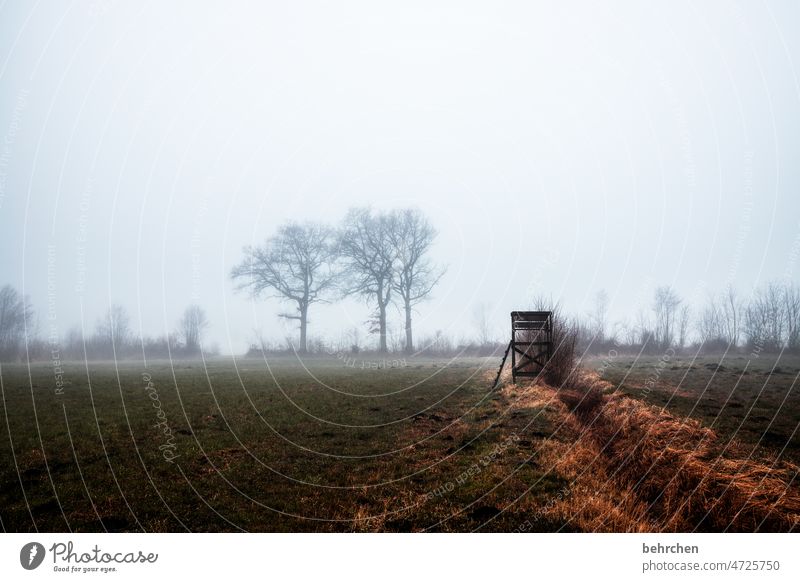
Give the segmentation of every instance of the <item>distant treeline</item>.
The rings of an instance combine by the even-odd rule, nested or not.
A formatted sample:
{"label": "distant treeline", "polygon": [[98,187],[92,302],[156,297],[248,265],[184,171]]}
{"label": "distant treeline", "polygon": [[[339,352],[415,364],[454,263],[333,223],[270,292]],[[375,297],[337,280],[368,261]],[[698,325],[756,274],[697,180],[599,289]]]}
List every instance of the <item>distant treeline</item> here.
{"label": "distant treeline", "polygon": [[[42,328],[41,322],[27,299],[9,285],[0,288],[0,361],[35,360],[84,360],[140,358],[199,357],[204,334],[208,325],[207,317],[203,309],[195,305],[187,307],[172,333],[159,337],[152,337],[134,334],[130,325],[130,318],[125,308],[119,305],[112,305],[103,317],[99,318],[92,329],[84,330],[77,326],[70,328],[63,337],[56,332]],[[203,352],[210,355],[218,352],[217,347],[202,346]]]}
{"label": "distant treeline", "polygon": [[663,353],[669,350],[705,353],[742,352],[800,352],[800,286],[792,282],[780,281],[766,284],[757,289],[746,299],[731,285],[723,292],[709,296],[703,305],[693,308],[670,285],[656,288],[650,307],[641,309],[629,320],[610,324],[607,320],[608,296],[602,291],[597,294],[593,310],[581,317],[573,318],[572,323],[577,332],[578,346],[583,352],[598,353],[614,349],[644,354]]}
{"label": "distant treeline", "polygon": [[[721,293],[709,296],[703,305],[693,308],[670,286],[656,288],[651,302],[626,321],[610,322],[608,316],[609,297],[603,290],[596,294],[592,309],[583,314],[568,316],[551,299],[535,298],[528,307],[532,309],[556,309],[577,354],[601,354],[611,352],[653,354],[673,352],[723,353],[800,352],[800,286],[787,282],[773,282],[757,288],[746,300],[732,286]],[[172,333],[157,338],[133,334],[126,308],[114,304],[90,331],[74,327],[63,336],[50,335],[41,325],[28,301],[11,286],[0,287],[0,361],[59,359],[68,360],[130,358],[182,358],[217,354],[219,349],[205,345],[203,337],[209,324],[204,310],[195,304],[187,307]],[[405,325],[393,326],[386,323],[385,327],[373,326],[365,332],[357,326],[344,331],[335,339],[310,335],[304,338],[288,337],[278,342],[256,337],[245,355],[256,356],[302,352],[301,347],[309,354],[333,356],[373,353],[408,353],[408,334]],[[503,349],[508,339],[505,332],[492,332],[502,327],[492,322],[488,305],[479,303],[474,309],[472,334],[456,338],[441,331],[415,339],[413,355],[449,356],[458,355],[493,355]]]}

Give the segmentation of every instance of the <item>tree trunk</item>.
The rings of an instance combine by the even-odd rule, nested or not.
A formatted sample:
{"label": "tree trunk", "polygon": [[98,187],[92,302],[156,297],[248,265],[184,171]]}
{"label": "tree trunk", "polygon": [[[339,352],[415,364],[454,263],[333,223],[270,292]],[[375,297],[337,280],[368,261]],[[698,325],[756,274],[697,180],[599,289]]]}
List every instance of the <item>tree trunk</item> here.
{"label": "tree trunk", "polygon": [[384,354],[388,352],[387,345],[387,336],[386,313],[386,306],[382,301],[379,306],[379,352]]}
{"label": "tree trunk", "polygon": [[405,321],[406,343],[405,350],[407,354],[411,354],[413,350],[412,321],[411,312],[412,307],[407,300],[405,303]]}
{"label": "tree trunk", "polygon": [[307,320],[308,304],[305,305],[301,305],[299,310],[300,312],[300,343],[299,350],[302,354],[307,352]]}

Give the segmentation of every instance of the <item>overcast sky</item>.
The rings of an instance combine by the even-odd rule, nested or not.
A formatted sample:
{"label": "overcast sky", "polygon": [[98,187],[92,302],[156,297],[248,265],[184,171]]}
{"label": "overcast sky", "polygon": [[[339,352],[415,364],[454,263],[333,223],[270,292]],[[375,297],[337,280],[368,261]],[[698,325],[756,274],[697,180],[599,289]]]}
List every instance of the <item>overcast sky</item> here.
{"label": "overcast sky", "polygon": [[[228,276],[244,245],[261,242],[287,219],[338,222],[350,206],[421,207],[440,232],[433,255],[450,268],[430,301],[419,306],[417,333],[471,334],[474,304],[489,303],[496,333],[506,333],[509,310],[528,307],[533,294],[552,295],[574,314],[587,311],[598,288],[608,290],[613,318],[634,317],[637,310],[650,307],[653,286],[669,283],[694,303],[731,282],[745,292],[772,278],[800,278],[800,5],[796,2],[424,2],[163,3],[159,2],[5,2],[0,8],[0,280],[29,294],[42,320],[52,313],[62,333],[75,323],[92,327],[111,302],[126,305],[136,328],[153,335],[171,331],[187,303],[204,305],[211,321],[210,336],[226,352],[243,350],[257,327],[276,340],[286,334],[278,301],[253,302],[235,290]],[[309,333],[337,338],[341,329],[364,324],[370,309],[355,299],[313,309]],[[395,312],[391,324],[399,331],[402,316]]]}

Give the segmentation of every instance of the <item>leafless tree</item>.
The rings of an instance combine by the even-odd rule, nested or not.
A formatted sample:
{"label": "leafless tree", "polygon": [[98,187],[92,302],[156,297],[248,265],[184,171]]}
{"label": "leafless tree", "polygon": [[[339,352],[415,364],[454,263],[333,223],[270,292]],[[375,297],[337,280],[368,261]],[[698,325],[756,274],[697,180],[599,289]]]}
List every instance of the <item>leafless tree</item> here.
{"label": "leafless tree", "polygon": [[127,311],[122,305],[112,305],[108,310],[106,314],[97,321],[96,328],[96,338],[102,344],[101,349],[103,352],[107,348],[112,348],[114,355],[123,350],[128,344],[131,338],[130,321]]}
{"label": "leafless tree", "polygon": [[784,335],[786,328],[786,321],[784,307],[784,291],[778,283],[770,283],[765,287],[755,290],[746,310],[746,333],[749,343],[770,351],[780,349],[784,342]]}
{"label": "leafless tree", "polygon": [[76,325],[74,325],[67,330],[64,336],[63,347],[63,351],[66,359],[83,359],[85,354],[84,347],[84,340],[83,333],[80,327]]}
{"label": "leafless tree", "polygon": [[666,349],[672,346],[675,341],[676,320],[678,313],[678,309],[682,302],[676,292],[669,286],[661,286],[656,289],[655,294],[653,308],[655,316],[655,321],[654,338],[659,349]]}
{"label": "leafless tree", "polygon": [[640,338],[639,330],[637,325],[633,324],[627,319],[620,323],[622,342],[628,346],[633,346],[637,344]]}
{"label": "leafless tree", "polygon": [[307,330],[309,309],[312,304],[326,301],[326,296],[335,288],[338,276],[336,267],[335,232],[327,226],[315,223],[291,223],[281,227],[277,234],[260,247],[246,247],[244,251],[245,259],[232,270],[231,276],[238,284],[239,289],[249,291],[254,298],[262,294],[295,303],[296,313],[281,313],[281,317],[299,321],[300,331],[299,352],[307,352]]}
{"label": "leafless tree", "polygon": [[452,339],[444,334],[442,330],[436,330],[433,336],[422,337],[419,342],[419,351],[429,355],[445,355],[454,353],[455,347]]}
{"label": "leafless tree", "polygon": [[701,312],[697,324],[697,331],[703,344],[710,348],[734,348],[739,345],[741,334],[743,311],[742,302],[733,286],[729,286],[722,294],[709,296],[707,303]]}
{"label": "leafless tree", "polygon": [[0,288],[0,358],[7,359],[16,359],[20,345],[25,341],[26,329],[30,326],[33,316],[33,312],[25,297],[21,296],[11,285]]}
{"label": "leafless tree", "polygon": [[359,353],[361,349],[361,334],[359,328],[354,326],[351,329],[349,333],[350,345],[350,351],[353,353]]}
{"label": "leafless tree", "polygon": [[677,347],[682,350],[686,345],[688,337],[691,312],[689,305],[683,305],[680,309],[678,320],[678,336]]}
{"label": "leafless tree", "polygon": [[730,346],[735,347],[739,344],[741,331],[742,304],[735,289],[731,284],[725,291],[722,296],[721,321],[725,339]]}
{"label": "leafless tree", "polygon": [[405,339],[401,330],[390,325],[387,331],[387,342],[389,349],[393,352],[398,352],[404,348],[405,344]]}
{"label": "leafless tree", "polygon": [[619,344],[623,335],[625,331],[625,323],[617,321],[612,323],[607,331],[605,340],[613,346]]}
{"label": "leafless tree", "polygon": [[478,335],[478,342],[480,346],[485,346],[492,342],[491,333],[491,326],[489,320],[490,307],[487,303],[481,302],[476,304],[473,311],[473,319]]}
{"label": "leafless tree", "polygon": [[381,213],[375,214],[368,208],[351,209],[345,218],[340,238],[339,251],[345,265],[345,293],[361,295],[376,306],[377,329],[379,336],[379,352],[387,353],[387,311],[395,285],[397,258],[397,251],[394,245],[393,220],[390,215]]}
{"label": "leafless tree", "polygon": [[789,350],[797,351],[800,347],[800,288],[796,285],[787,283],[784,288],[784,309],[786,320],[786,345]]}
{"label": "leafless tree", "polygon": [[184,343],[185,348],[188,353],[197,353],[200,348],[203,334],[208,326],[208,320],[205,312],[199,305],[192,305],[187,307],[178,324],[178,333]]}
{"label": "leafless tree", "polygon": [[638,344],[644,348],[647,347],[652,348],[656,342],[651,318],[644,308],[637,311],[635,328],[638,334]]}
{"label": "leafless tree", "polygon": [[724,342],[722,318],[721,309],[717,302],[716,296],[710,295],[705,306],[704,306],[697,323],[697,331],[701,341],[704,345],[713,346]]}
{"label": "leafless tree", "polygon": [[595,294],[593,307],[589,314],[592,335],[595,343],[600,343],[604,342],[606,338],[607,318],[609,297],[606,291],[602,289]]}
{"label": "leafless tree", "polygon": [[747,343],[767,351],[779,350],[784,348],[794,350],[800,349],[800,288],[796,285],[789,282],[772,282],[754,292],[744,312],[744,334],[747,338]]}
{"label": "leafless tree", "polygon": [[413,352],[412,311],[414,306],[429,297],[433,288],[444,275],[445,269],[434,266],[427,255],[438,233],[419,209],[404,209],[390,214],[388,218],[391,242],[396,250],[395,272],[391,285],[402,301],[405,317],[405,351],[409,353]]}

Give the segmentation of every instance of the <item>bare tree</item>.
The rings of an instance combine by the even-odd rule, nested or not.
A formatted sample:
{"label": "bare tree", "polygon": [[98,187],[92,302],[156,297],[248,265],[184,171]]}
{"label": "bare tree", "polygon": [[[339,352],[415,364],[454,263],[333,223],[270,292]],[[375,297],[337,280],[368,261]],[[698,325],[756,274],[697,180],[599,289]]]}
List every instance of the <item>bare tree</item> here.
{"label": "bare tree", "polygon": [[390,325],[387,332],[387,342],[389,349],[393,352],[398,352],[404,348],[405,344],[404,345],[405,339],[400,330]]}
{"label": "bare tree", "polygon": [[687,342],[689,332],[689,328],[691,312],[689,305],[683,305],[680,309],[678,320],[678,337],[677,346],[679,349],[683,349]]}
{"label": "bare tree", "polygon": [[784,348],[795,350],[800,349],[800,288],[789,282],[772,282],[754,292],[744,312],[744,333],[749,344],[768,351],[776,351]]}
{"label": "bare tree", "polygon": [[200,348],[203,334],[208,326],[208,321],[204,310],[199,305],[192,305],[187,307],[178,324],[178,333],[184,343],[185,348],[188,353],[197,353]]}
{"label": "bare tree", "polygon": [[734,347],[738,346],[740,339],[742,304],[734,287],[731,284],[725,291],[722,296],[721,321],[724,337],[729,346]]}
{"label": "bare tree", "polygon": [[68,329],[64,336],[63,349],[66,359],[73,359],[77,360],[84,358],[84,340],[83,333],[80,327],[75,325]]}
{"label": "bare tree", "polygon": [[723,336],[722,311],[717,302],[716,296],[710,295],[707,302],[700,315],[697,325],[697,331],[703,344],[709,346],[715,346],[724,342]]}
{"label": "bare tree", "polygon": [[784,288],[784,309],[786,321],[786,345],[788,349],[796,351],[800,348],[800,287],[787,283]]}
{"label": "bare tree", "polygon": [[675,341],[676,320],[678,309],[682,302],[676,292],[670,286],[661,286],[656,289],[653,307],[655,315],[655,321],[654,338],[657,344],[660,349],[666,349],[672,346]]}
{"label": "bare tree", "polygon": [[99,319],[96,325],[96,337],[102,344],[103,351],[110,347],[114,354],[124,349],[129,343],[131,334],[130,325],[130,320],[127,311],[123,306],[115,304],[111,306],[103,317]]}
{"label": "bare tree", "polygon": [[349,333],[350,345],[350,351],[353,353],[358,353],[361,351],[361,347],[360,343],[361,341],[361,337],[359,328],[354,326],[351,329]]}
{"label": "bare tree", "polygon": [[708,347],[715,348],[735,348],[740,343],[743,314],[743,308],[742,303],[735,289],[730,285],[722,294],[710,296],[700,315],[697,325],[697,330],[703,344]]}
{"label": "bare tree", "polygon": [[639,331],[637,325],[633,324],[627,319],[620,323],[622,342],[628,346],[634,346],[639,341],[640,337]]}
{"label": "bare tree", "polygon": [[362,295],[369,302],[375,304],[379,339],[379,352],[387,353],[387,311],[395,285],[397,254],[394,244],[392,217],[386,214],[373,214],[369,208],[351,209],[345,218],[341,234],[339,248],[340,254],[345,262],[345,293]]}
{"label": "bare tree", "polygon": [[601,289],[595,295],[593,308],[589,315],[591,326],[591,332],[594,337],[594,341],[598,343],[604,342],[606,338],[607,317],[609,297],[606,291]]}
{"label": "bare tree", "polygon": [[764,287],[756,290],[752,296],[745,312],[746,326],[746,333],[749,343],[770,351],[779,350],[782,344],[785,326],[785,320],[783,308],[783,292],[779,284],[771,283]]}
{"label": "bare tree", "polygon": [[641,309],[637,312],[635,328],[637,332],[639,345],[643,348],[651,347],[655,342],[655,335],[650,316],[644,309]]}
{"label": "bare tree", "polygon": [[334,231],[327,226],[315,223],[296,224],[291,223],[281,227],[277,234],[260,247],[246,247],[244,261],[232,270],[231,277],[238,282],[238,288],[249,291],[254,298],[263,294],[294,303],[296,307],[296,313],[281,313],[281,317],[300,321],[300,352],[307,352],[307,330],[309,309],[312,304],[326,301],[325,296],[336,286],[337,276]]}
{"label": "bare tree", "polygon": [[395,276],[392,281],[393,288],[402,301],[405,317],[405,351],[410,354],[413,350],[412,311],[415,305],[428,298],[433,288],[444,275],[445,269],[435,267],[426,256],[434,242],[437,232],[421,212],[417,209],[405,209],[391,213],[389,217],[391,243],[395,246],[396,256]]}
{"label": "bare tree", "polygon": [[433,336],[423,337],[419,342],[420,346],[419,350],[429,355],[441,355],[452,354],[455,348],[452,340],[444,334],[442,330],[436,330]]}
{"label": "bare tree", "polygon": [[33,317],[33,312],[25,297],[21,296],[11,285],[0,288],[0,359],[12,359],[16,358],[20,346],[25,339],[26,329],[29,325]]}
{"label": "bare tree", "polygon": [[489,320],[489,315],[490,309],[488,303],[481,302],[476,304],[473,311],[473,319],[478,335],[478,342],[481,347],[486,346],[491,342],[491,326]]}

